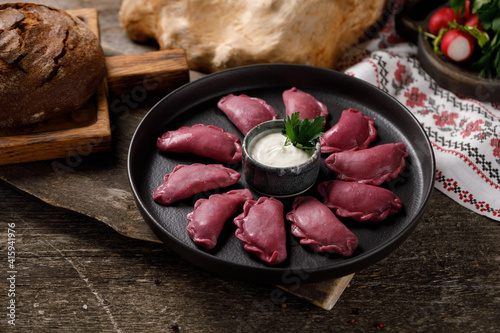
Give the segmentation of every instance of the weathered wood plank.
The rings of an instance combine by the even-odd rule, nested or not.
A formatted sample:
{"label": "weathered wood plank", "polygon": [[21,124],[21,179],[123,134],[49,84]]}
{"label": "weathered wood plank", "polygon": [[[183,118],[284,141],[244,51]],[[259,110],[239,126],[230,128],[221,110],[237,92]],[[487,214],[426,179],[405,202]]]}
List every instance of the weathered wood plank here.
{"label": "weathered wood plank", "polygon": [[[430,332],[454,331],[495,332],[500,324],[497,312],[500,281],[498,223],[469,212],[437,191],[422,221],[407,242],[386,259],[356,274],[331,311],[326,311],[276,287],[256,285],[208,273],[181,259],[162,244],[131,239],[120,235],[103,223],[77,213],[48,205],[2,182],[0,186],[0,240],[0,247],[5,248],[5,223],[15,223],[17,235],[17,296],[18,307],[17,332],[51,332],[57,329],[66,331],[133,332],[230,332],[331,331],[379,332],[377,322],[383,322],[385,330],[401,332]],[[11,331],[3,319],[0,323],[0,331]],[[7,299],[3,289],[0,298],[2,303]],[[0,277],[4,282],[5,272],[2,268]]]}
{"label": "weathered wood plank", "polygon": [[145,91],[161,91],[165,94],[189,82],[189,74],[188,67],[184,50],[164,50],[137,54],[121,55],[106,57],[107,74],[108,72],[107,80],[109,92],[114,95],[130,93],[142,96]]}

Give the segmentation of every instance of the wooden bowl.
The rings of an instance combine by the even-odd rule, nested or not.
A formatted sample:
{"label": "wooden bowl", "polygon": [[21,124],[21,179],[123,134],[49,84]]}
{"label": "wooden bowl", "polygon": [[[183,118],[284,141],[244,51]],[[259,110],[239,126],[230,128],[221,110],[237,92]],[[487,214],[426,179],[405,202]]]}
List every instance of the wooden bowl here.
{"label": "wooden bowl", "polygon": [[417,45],[418,49],[417,55],[422,67],[439,85],[461,97],[471,98],[479,101],[500,102],[500,80],[479,77],[478,72],[472,69],[470,62],[456,63],[436,54],[430,41],[425,39],[422,33],[418,30],[428,31],[428,22],[433,13],[442,7],[449,6],[449,1],[423,0],[417,0],[415,1],[407,1],[403,9],[396,17],[396,29],[401,36]]}

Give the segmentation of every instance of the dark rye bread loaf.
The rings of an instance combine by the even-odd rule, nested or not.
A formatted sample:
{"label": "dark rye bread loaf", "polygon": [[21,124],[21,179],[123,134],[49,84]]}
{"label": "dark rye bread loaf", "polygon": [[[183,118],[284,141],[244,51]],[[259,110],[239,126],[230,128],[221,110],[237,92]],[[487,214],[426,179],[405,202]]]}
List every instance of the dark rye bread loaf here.
{"label": "dark rye bread loaf", "polygon": [[0,128],[16,129],[72,111],[83,105],[94,93],[105,77],[106,71],[105,59],[99,40],[82,20],[54,7],[27,3],[0,4]]}

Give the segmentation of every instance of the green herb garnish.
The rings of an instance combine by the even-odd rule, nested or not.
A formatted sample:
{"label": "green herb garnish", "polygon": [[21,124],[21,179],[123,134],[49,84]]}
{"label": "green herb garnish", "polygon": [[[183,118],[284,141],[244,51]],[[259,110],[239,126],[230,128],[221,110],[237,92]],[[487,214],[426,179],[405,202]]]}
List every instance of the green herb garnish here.
{"label": "green herb garnish", "polygon": [[302,120],[299,119],[299,112],[291,114],[291,117],[287,115],[285,121],[285,129],[282,133],[287,136],[285,144],[292,143],[295,147],[306,150],[315,148],[316,143],[315,141],[324,134],[323,130],[325,117],[321,115],[310,120],[306,118]]}
{"label": "green herb garnish", "polygon": [[[478,76],[490,78],[500,78],[500,0],[472,0],[470,10],[472,14],[477,14],[482,25],[488,35],[489,39],[488,41],[482,41],[476,34],[476,37],[481,45],[481,54],[478,59],[474,62],[473,66],[480,71]],[[466,4],[466,0],[450,0],[450,7],[457,12],[465,13]]]}

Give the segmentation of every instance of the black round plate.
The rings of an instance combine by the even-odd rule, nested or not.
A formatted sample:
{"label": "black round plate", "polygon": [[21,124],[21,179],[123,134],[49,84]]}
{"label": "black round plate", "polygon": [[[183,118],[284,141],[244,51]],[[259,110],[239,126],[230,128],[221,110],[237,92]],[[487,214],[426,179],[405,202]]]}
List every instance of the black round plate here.
{"label": "black round plate", "polygon": [[[164,243],[184,258],[205,269],[226,276],[266,283],[277,283],[284,284],[319,280],[347,275],[360,270],[382,259],[398,247],[415,228],[430,198],[433,189],[435,166],[433,151],[427,136],[416,119],[405,107],[392,97],[366,82],[335,71],[309,66],[286,64],[268,64],[240,67],[209,75],[186,85],[169,94],[154,106],[140,123],[131,141],[128,159],[129,181],[139,209],[148,225]],[[161,153],[156,149],[156,139],[166,131],[199,123],[215,125],[244,139],[239,131],[217,107],[218,100],[228,94],[244,94],[264,99],[274,107],[280,117],[284,117],[285,110],[282,98],[282,91],[295,87],[311,94],[327,106],[330,114],[327,120],[327,128],[333,126],[338,120],[342,111],[352,107],[373,118],[378,131],[377,139],[372,145],[393,142],[402,142],[406,145],[409,156],[406,169],[398,178],[384,185],[395,192],[404,203],[404,211],[383,221],[359,223],[348,219],[341,219],[359,239],[359,247],[351,258],[314,253],[306,246],[302,246],[289,231],[289,222],[286,220],[288,257],[282,264],[271,266],[261,261],[251,253],[244,250],[243,243],[234,236],[235,226],[231,221],[227,222],[215,249],[208,251],[193,243],[186,231],[187,217],[197,199],[232,189],[246,187],[244,176],[232,187],[203,193],[168,206],[159,205],[152,200],[152,191],[162,183],[162,178],[179,164],[206,163],[219,163],[211,160],[190,155]],[[323,167],[318,182],[331,178],[327,169]],[[286,214],[291,208],[292,199],[283,200]],[[306,195],[319,196],[315,185]],[[227,165],[242,173],[242,168],[240,164]]]}

